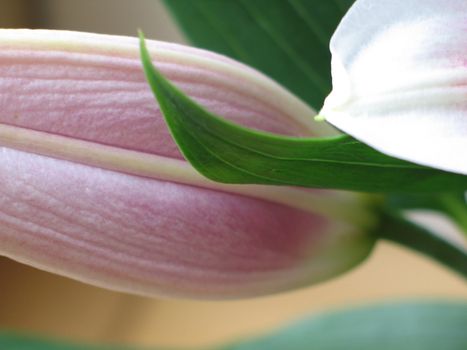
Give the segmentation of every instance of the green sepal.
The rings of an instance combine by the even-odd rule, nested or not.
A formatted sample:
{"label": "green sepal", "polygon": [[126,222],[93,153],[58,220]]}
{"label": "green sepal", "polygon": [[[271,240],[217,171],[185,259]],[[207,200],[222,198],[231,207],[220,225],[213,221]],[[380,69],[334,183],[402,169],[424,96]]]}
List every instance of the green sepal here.
{"label": "green sepal", "polygon": [[414,164],[387,156],[346,135],[327,138],[296,138],[274,135],[241,127],[214,115],[197,104],[169,82],[162,75],[153,65],[141,34],[141,56],[146,77],[157,99],[172,134],[184,156],[201,174],[214,181],[233,184],[255,184],[288,185],[318,188],[328,188],[370,192],[438,192],[464,190],[467,186],[467,176],[450,173]]}

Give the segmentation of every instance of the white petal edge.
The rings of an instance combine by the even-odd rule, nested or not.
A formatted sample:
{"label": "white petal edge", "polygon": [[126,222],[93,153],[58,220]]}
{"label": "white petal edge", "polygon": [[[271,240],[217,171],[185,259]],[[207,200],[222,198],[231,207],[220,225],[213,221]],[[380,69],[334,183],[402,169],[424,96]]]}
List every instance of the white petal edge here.
{"label": "white petal edge", "polygon": [[467,64],[467,39],[466,33],[467,13],[467,2],[460,0],[394,0],[388,1],[358,0],[349,11],[340,24],[331,41],[333,86],[333,91],[327,99],[320,114],[334,126],[386,154],[423,165],[467,175]]}

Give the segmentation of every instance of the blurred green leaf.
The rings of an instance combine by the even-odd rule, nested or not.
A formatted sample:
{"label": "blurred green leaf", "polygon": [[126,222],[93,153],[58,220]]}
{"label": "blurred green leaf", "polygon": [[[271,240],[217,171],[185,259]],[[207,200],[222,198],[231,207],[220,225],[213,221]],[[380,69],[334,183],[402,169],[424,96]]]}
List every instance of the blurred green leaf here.
{"label": "blurred green leaf", "polygon": [[467,176],[450,173],[413,164],[384,155],[349,136],[341,136],[330,138],[295,138],[279,136],[243,128],[210,113],[189,98],[164,78],[153,65],[142,38],[141,43],[141,56],[147,79],[156,97],[173,136],[185,157],[200,173],[212,180],[225,183],[291,185],[318,188],[330,188],[372,192],[438,192],[452,190],[464,190],[467,186]]}
{"label": "blurred green leaf", "polygon": [[62,341],[47,340],[42,338],[19,334],[20,333],[8,332],[4,331],[0,333],[0,350],[132,350],[127,347],[96,346],[81,345],[69,343]]}
{"label": "blurred green leaf", "polygon": [[467,346],[467,303],[442,303],[415,302],[411,303],[398,303],[383,305],[376,305],[325,314],[299,322],[280,331],[275,334],[224,348],[230,350],[258,350],[262,349],[273,350],[407,350],[465,350]]}
{"label": "blurred green leaf", "polygon": [[190,40],[197,46],[225,54],[258,69],[282,84],[317,110],[321,108],[323,101],[331,89],[329,41],[340,20],[352,3],[352,0],[224,0],[165,0],[165,2]]}
{"label": "blurred green leaf", "polygon": [[[467,333],[464,328],[467,323],[467,302],[437,302],[409,302],[375,305],[326,313],[297,322],[267,335],[211,349],[227,350],[377,350],[465,350],[467,343]],[[0,350],[124,350],[137,349],[128,347],[92,346],[82,346],[66,344],[62,342],[55,342],[8,332],[0,333]],[[156,348],[144,348],[147,350]]]}

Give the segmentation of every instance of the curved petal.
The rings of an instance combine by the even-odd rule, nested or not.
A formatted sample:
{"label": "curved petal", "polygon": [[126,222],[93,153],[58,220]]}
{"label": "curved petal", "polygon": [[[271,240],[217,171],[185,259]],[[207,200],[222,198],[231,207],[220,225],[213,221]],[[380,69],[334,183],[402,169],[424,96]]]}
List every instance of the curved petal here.
{"label": "curved petal", "polygon": [[467,2],[460,0],[393,0],[389,1],[367,0],[358,0],[343,19],[331,40],[333,85],[333,91],[326,101],[321,114],[336,127],[387,154],[413,162],[467,175],[467,158],[464,153],[467,148],[467,35]]}
{"label": "curved petal", "polygon": [[[313,191],[280,187],[246,186],[231,186],[213,183],[199,176],[181,159],[143,75],[138,56],[137,39],[57,31],[0,30],[0,193],[0,254],[40,268],[100,286],[139,294],[209,298],[234,298],[269,293],[320,281],[340,273],[361,261],[370,251],[373,241],[359,230],[351,204],[359,214],[363,210],[355,197],[328,191]],[[293,135],[307,133],[311,125],[300,112],[313,113],[305,105],[267,78],[247,67],[221,56],[192,48],[157,42],[149,42],[159,65],[179,86],[214,112],[252,127]]]}
{"label": "curved petal", "polygon": [[[152,94],[147,85],[141,66],[138,48],[138,40],[134,38],[74,32],[39,30],[0,30],[0,79],[1,123],[142,151],[168,156],[175,156],[179,154],[171,138]],[[203,50],[155,41],[148,41],[148,47],[161,70],[186,93],[212,111],[243,125],[282,134],[303,135],[319,132],[320,124],[313,122],[313,111],[298,99],[265,76],[243,65],[225,57]]]}
{"label": "curved petal", "polygon": [[369,242],[365,236],[356,233],[352,227],[330,221],[325,217],[271,202],[182,184],[128,175],[3,148],[0,157],[0,178],[2,182],[0,201],[0,252],[12,258],[50,271],[104,287],[148,295],[185,296],[202,298],[237,297],[269,293],[295,287],[326,278],[347,269],[365,256],[369,248]]}

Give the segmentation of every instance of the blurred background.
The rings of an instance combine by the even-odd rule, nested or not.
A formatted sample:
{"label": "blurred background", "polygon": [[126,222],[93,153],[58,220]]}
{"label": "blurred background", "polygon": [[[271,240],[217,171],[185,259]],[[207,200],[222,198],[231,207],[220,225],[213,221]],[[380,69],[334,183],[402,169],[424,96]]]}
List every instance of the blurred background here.
{"label": "blurred background", "polygon": [[[390,300],[432,298],[453,298],[467,300],[467,285],[460,277],[422,257],[391,244],[379,244],[370,259],[349,274],[315,287],[268,297],[240,301],[218,302],[206,302],[150,299],[113,292],[86,285],[34,269],[0,257],[0,329],[11,329],[61,339],[83,342],[114,343],[153,346],[205,346],[261,333],[301,317],[326,310],[372,302]],[[184,39],[159,0],[0,0],[0,27],[48,28],[87,31],[111,34],[135,35],[137,28],[142,28],[148,38],[183,43]]]}

